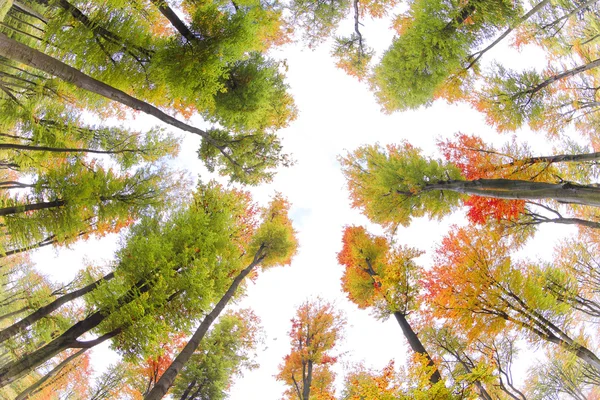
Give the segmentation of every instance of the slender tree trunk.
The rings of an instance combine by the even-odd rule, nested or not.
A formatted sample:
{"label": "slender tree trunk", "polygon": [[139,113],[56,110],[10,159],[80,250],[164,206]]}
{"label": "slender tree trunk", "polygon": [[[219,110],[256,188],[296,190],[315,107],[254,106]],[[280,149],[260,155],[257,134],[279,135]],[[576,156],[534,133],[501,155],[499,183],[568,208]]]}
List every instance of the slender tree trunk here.
{"label": "slender tree trunk", "polygon": [[13,400],[23,400],[28,398],[32,395],[39,391],[44,384],[49,380],[57,375],[72,361],[81,355],[89,349],[82,349],[68,357],[60,363],[43,377],[17,395],[17,397]]}
{"label": "slender tree trunk", "polygon": [[[57,2],[58,6],[68,12],[75,20],[79,22],[91,31],[95,35],[103,38],[112,43],[123,47],[123,49],[134,49],[146,57],[150,57],[152,53],[151,51],[143,47],[131,44],[127,40],[108,30],[91,20],[80,10],[66,0],[58,0]],[[42,4],[47,4],[48,0],[36,0]]]}
{"label": "slender tree trunk", "polygon": [[307,370],[306,375],[304,380],[303,378],[303,387],[302,400],[309,400],[310,394],[310,390],[312,382],[313,363],[311,360],[307,360]]}
{"label": "slender tree trunk", "polygon": [[57,153],[68,153],[77,152],[82,153],[105,154],[114,154],[131,153],[138,152],[141,150],[135,149],[109,150],[98,150],[83,148],[59,148],[46,146],[42,146],[24,145],[9,143],[0,143],[0,149],[9,149],[29,151],[43,151]]}
{"label": "slender tree trunk", "polygon": [[[106,336],[112,337],[120,333],[120,329],[111,332],[98,339],[85,342],[81,342],[76,339],[83,335],[96,327],[107,318],[105,310],[99,310],[94,313],[83,320],[78,322],[62,334],[44,346],[31,353],[0,368],[0,387],[4,387],[68,348],[85,348],[93,346]],[[150,290],[152,286],[147,280],[141,280],[125,294],[117,300],[118,307],[122,307],[132,301],[140,295]]]}
{"label": "slender tree trunk", "polygon": [[103,282],[108,281],[114,278],[114,273],[112,272],[84,287],[61,296],[45,306],[39,308],[34,312],[25,318],[0,331],[0,343],[1,343],[22,331],[34,323],[45,317],[63,305],[94,290],[97,286]]}
{"label": "slender tree trunk", "polygon": [[35,203],[9,207],[0,208],[0,216],[3,216],[15,214],[31,211],[35,211],[60,207],[65,205],[65,200],[54,200],[54,201]]}
{"label": "slender tree trunk", "polygon": [[10,312],[1,316],[0,317],[0,321],[2,321],[6,319],[22,313],[28,310],[30,308],[27,306],[12,312]]}
{"label": "slender tree trunk", "polygon": [[[521,180],[499,179],[480,179],[469,181],[452,180],[424,186],[422,190],[423,192],[435,190],[445,190],[472,195],[495,198],[506,199],[541,200],[555,200],[561,203],[570,204],[577,204],[600,207],[600,187],[592,185],[579,185],[571,183],[558,183],[534,182]],[[411,196],[415,194],[408,192],[398,192],[399,194]]]}
{"label": "slender tree trunk", "polygon": [[394,315],[400,326],[402,330],[404,336],[407,340],[410,346],[413,351],[422,355],[427,359],[427,364],[433,371],[429,379],[432,385],[437,383],[441,381],[441,376],[437,367],[415,332],[414,331],[406,319],[405,315],[399,312],[394,312]]}
{"label": "slender tree trunk", "polygon": [[0,56],[19,62],[57,77],[82,89],[120,103],[133,109],[141,111],[158,119],[165,123],[185,131],[198,135],[220,151],[223,156],[234,165],[238,165],[227,151],[207,132],[180,121],[150,104],[140,100],[120,90],[95,79],[64,63],[8,37],[4,33],[0,33]]}
{"label": "slender tree trunk", "polygon": [[194,387],[197,381],[196,379],[193,379],[189,384],[186,389],[183,393],[180,399],[181,400],[187,400],[187,398],[191,391]]}
{"label": "slender tree trunk", "polygon": [[518,92],[516,96],[527,94],[532,95],[536,93],[555,82],[563,79],[569,77],[574,76],[578,74],[595,68],[600,66],[600,58],[599,58],[586,64],[584,64],[548,78],[542,82],[535,86],[519,93]]}
{"label": "slender tree trunk", "polygon": [[[600,152],[596,152],[592,153],[564,154],[545,156],[537,156],[520,159],[512,162],[499,165],[496,169],[501,169],[514,166],[521,166],[544,163],[550,164],[557,163],[564,163],[575,162],[579,163],[584,162],[600,161]],[[468,149],[479,152],[486,152],[485,150],[475,149]]]}
{"label": "slender tree trunk", "polygon": [[40,14],[25,4],[21,3],[20,1],[14,0],[13,0],[13,4],[12,6],[18,9],[23,13],[31,16],[38,19],[39,20],[45,24],[47,24],[47,20]]}
{"label": "slender tree trunk", "polygon": [[465,69],[467,70],[477,63],[477,62],[484,54],[495,46],[508,36],[513,30],[539,11],[547,4],[551,1],[549,0],[542,0],[528,12],[516,21],[506,30],[493,42],[485,48],[477,52],[468,58],[472,59],[469,64]]}
{"label": "slender tree trunk", "polygon": [[226,292],[213,309],[203,320],[189,341],[161,377],[149,394],[143,400],[161,400],[174,382],[175,378],[196,350],[211,325],[220,314],[234,295],[237,289],[246,276],[265,258],[262,245],[257,252],[252,263],[240,272],[234,280]]}
{"label": "slender tree trunk", "polygon": [[187,26],[168,5],[165,0],[150,0],[158,9],[170,22],[175,29],[187,40],[191,42],[198,40],[196,37]]}

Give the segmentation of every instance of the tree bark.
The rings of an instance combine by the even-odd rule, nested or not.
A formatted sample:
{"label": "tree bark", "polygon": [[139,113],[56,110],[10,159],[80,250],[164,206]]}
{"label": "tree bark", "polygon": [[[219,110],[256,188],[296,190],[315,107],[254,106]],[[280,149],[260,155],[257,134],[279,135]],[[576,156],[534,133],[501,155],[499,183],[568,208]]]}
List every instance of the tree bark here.
{"label": "tree bark", "polygon": [[234,165],[238,165],[216,140],[206,132],[176,119],[150,104],[140,100],[120,90],[95,79],[68,65],[47,55],[14,40],[0,32],[0,56],[19,62],[57,77],[82,89],[120,103],[134,109],[155,117],[165,123],[185,131],[198,135],[220,151],[223,156]]}
{"label": "tree bark", "polygon": [[[570,204],[576,204],[600,207],[600,187],[591,185],[579,185],[567,182],[557,184],[542,182],[534,182],[521,180],[499,179],[480,179],[476,180],[468,181],[453,180],[426,185],[420,190],[423,192],[437,190],[441,191],[445,190],[484,197],[507,199],[538,200],[555,200],[561,203]],[[408,195],[419,195],[411,193],[398,192],[399,194]]]}
{"label": "tree bark", "polygon": [[3,216],[15,214],[31,211],[35,211],[40,210],[60,207],[65,205],[65,200],[54,200],[54,201],[35,203],[9,207],[0,208],[0,216]]}
{"label": "tree bark", "polygon": [[141,152],[137,149],[107,150],[98,150],[83,148],[60,148],[45,146],[24,145],[11,143],[0,143],[0,149],[8,149],[30,151],[44,151],[58,153],[68,153],[75,152],[82,153],[105,154],[117,154],[128,153]]}
{"label": "tree bark", "polygon": [[600,58],[599,58],[586,64],[584,64],[548,78],[537,85],[531,88],[516,94],[516,96],[527,94],[532,95],[536,93],[555,82],[578,74],[600,66]]}
{"label": "tree bark", "polygon": [[303,383],[303,387],[302,400],[309,400],[310,394],[310,390],[312,382],[313,363],[311,360],[307,360],[307,371],[306,376]]}
{"label": "tree bark", "polygon": [[193,379],[189,384],[185,390],[182,394],[180,400],[187,400],[188,396],[195,385],[197,381],[196,379]]}
{"label": "tree bark", "polygon": [[60,363],[43,377],[17,395],[17,397],[13,400],[23,400],[28,398],[40,389],[43,384],[61,372],[61,371],[65,366],[89,349],[83,349],[68,357]]}
{"label": "tree bark", "polygon": [[114,278],[114,273],[112,272],[84,287],[61,296],[45,306],[39,308],[34,312],[25,318],[0,331],[0,343],[1,343],[22,331],[29,326],[45,317],[63,305],[94,290],[97,286],[103,282],[108,281]]}
{"label": "tree bark", "polygon": [[[97,327],[107,316],[104,310],[98,310],[83,320],[78,322],[62,334],[44,346],[31,353],[0,368],[0,388],[9,384],[58,354],[63,351],[69,348],[88,348],[100,343],[99,339],[86,342],[81,342],[76,340],[82,335]],[[139,295],[144,293],[150,290],[152,286],[147,280],[141,280],[125,294],[118,299],[117,303],[119,307],[123,306],[132,301]],[[114,336],[120,332],[116,330],[106,334]]]}
{"label": "tree bark", "polygon": [[187,26],[168,5],[165,0],[151,0],[151,1],[165,17],[169,20],[172,25],[187,41],[192,42],[198,40],[196,37]]}
{"label": "tree bark", "polygon": [[394,312],[394,315],[400,326],[402,330],[404,336],[407,340],[410,346],[413,351],[422,355],[427,359],[427,366],[431,368],[433,371],[429,379],[432,385],[433,385],[441,381],[441,376],[437,367],[415,332],[414,332],[412,328],[406,319],[405,315],[399,312]]}
{"label": "tree bark", "polygon": [[187,344],[173,361],[147,396],[143,400],[158,400],[162,399],[174,382],[175,378],[196,350],[211,325],[220,314],[234,295],[237,289],[245,277],[265,258],[262,245],[257,252],[252,263],[240,272],[234,280],[226,292],[213,309],[203,320]]}

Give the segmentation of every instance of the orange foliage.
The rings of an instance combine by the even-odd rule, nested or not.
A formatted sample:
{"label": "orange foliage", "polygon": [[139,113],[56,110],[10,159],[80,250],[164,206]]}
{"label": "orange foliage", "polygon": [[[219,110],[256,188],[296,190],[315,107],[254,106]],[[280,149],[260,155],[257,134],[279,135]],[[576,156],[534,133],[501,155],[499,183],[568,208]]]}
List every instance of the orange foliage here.
{"label": "orange foliage", "polygon": [[[292,328],[289,334],[292,347],[290,354],[286,355],[283,363],[279,367],[279,373],[277,379],[283,381],[289,388],[286,392],[286,398],[290,399],[300,397],[297,390],[301,390],[306,385],[310,385],[310,397],[322,400],[335,399],[333,386],[334,374],[329,370],[329,366],[337,361],[337,357],[330,353],[337,341],[341,336],[345,321],[340,313],[336,311],[330,303],[318,299],[314,302],[306,302],[299,307],[295,317],[291,320]],[[310,365],[314,369],[310,378],[307,372]]]}

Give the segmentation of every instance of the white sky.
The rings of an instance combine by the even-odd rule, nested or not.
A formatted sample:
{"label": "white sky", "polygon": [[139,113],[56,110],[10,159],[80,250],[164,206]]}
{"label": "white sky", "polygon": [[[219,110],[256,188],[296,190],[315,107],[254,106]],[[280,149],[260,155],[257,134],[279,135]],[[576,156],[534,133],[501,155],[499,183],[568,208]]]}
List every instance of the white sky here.
{"label": "white sky", "polygon": [[[343,355],[336,369],[340,388],[343,373],[342,364],[363,360],[368,367],[381,368],[392,359],[401,365],[409,350],[395,320],[377,321],[347,301],[339,286],[342,269],[337,263],[336,254],[341,248],[342,228],[349,224],[368,224],[366,218],[350,208],[344,180],[337,161],[337,156],[366,143],[397,143],[404,139],[423,149],[425,154],[434,155],[436,137],[449,137],[458,131],[482,136],[485,140],[500,144],[511,138],[497,134],[485,124],[483,116],[464,105],[448,105],[440,101],[427,109],[390,115],[382,114],[366,84],[358,82],[337,69],[329,55],[330,43],[325,43],[314,51],[302,50],[302,46],[288,46],[275,55],[287,59],[289,84],[300,113],[298,119],[280,133],[286,152],[291,152],[297,161],[293,167],[280,171],[272,184],[251,189],[256,201],[265,204],[275,191],[281,191],[292,203],[291,217],[298,232],[300,251],[290,267],[276,268],[261,274],[255,284],[249,284],[247,295],[239,305],[252,307],[261,319],[267,335],[265,346],[261,347],[258,360],[260,367],[238,379],[230,390],[232,400],[280,399],[284,386],[274,380],[278,365],[289,351],[288,331],[297,306],[307,299],[318,295],[333,302],[347,314],[346,337],[336,351]],[[77,245],[71,250],[57,252],[50,249],[39,251],[34,257],[40,270],[62,280],[72,277],[85,258],[96,264],[110,260],[116,248],[116,234],[101,241],[91,241]],[[430,254],[452,223],[462,223],[462,215],[455,215],[438,222],[415,220],[410,228],[400,230],[396,241],[427,251],[420,259],[425,266]],[[377,47],[378,55],[389,45],[392,35],[387,23],[366,21],[362,31],[371,46]],[[179,160],[180,166],[195,175],[202,170],[196,155],[199,139],[190,135],[184,135],[185,140]],[[563,227],[542,226],[540,242],[545,243],[545,251],[532,247],[531,257],[550,256],[548,242],[560,232],[565,232]],[[539,57],[538,52],[525,55],[502,53],[502,62],[518,68]],[[541,134],[519,133],[519,138],[535,142],[540,154],[551,151]],[[111,359],[104,346],[93,351],[96,369],[101,371]],[[138,116],[135,124],[144,126],[157,123]],[[376,227],[370,226],[372,233],[380,233]],[[195,122],[200,128],[207,125]]]}

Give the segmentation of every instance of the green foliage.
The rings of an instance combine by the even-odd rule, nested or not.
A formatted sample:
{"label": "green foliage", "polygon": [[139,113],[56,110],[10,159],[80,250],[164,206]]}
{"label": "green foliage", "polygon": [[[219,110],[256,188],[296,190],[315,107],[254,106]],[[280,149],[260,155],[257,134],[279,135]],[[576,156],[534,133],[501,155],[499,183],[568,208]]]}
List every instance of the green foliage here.
{"label": "green foliage", "polygon": [[218,322],[202,341],[200,346],[178,376],[173,389],[173,395],[177,398],[181,397],[186,390],[191,399],[202,399],[221,400],[227,398],[226,392],[235,376],[240,375],[244,369],[253,369],[259,366],[252,359],[257,346],[262,341],[262,333],[258,325],[259,321],[252,311],[245,309],[234,312],[229,312],[221,317]]}
{"label": "green foliage", "polygon": [[461,178],[461,173],[454,165],[438,160],[422,157],[420,150],[407,144],[398,147],[390,146],[385,150],[378,145],[364,146],[340,159],[344,174],[347,179],[353,206],[359,208],[373,221],[390,228],[399,225],[408,226],[412,218],[426,215],[432,218],[439,218],[447,214],[458,206],[461,196],[456,193],[439,190],[427,191],[428,186],[447,181]]}
{"label": "green foliage", "polygon": [[547,88],[537,91],[531,90],[542,82],[542,78],[534,69],[521,72],[516,72],[505,68],[497,64],[493,73],[486,77],[484,89],[480,91],[477,106],[486,111],[488,123],[497,127],[501,131],[511,131],[520,128],[526,120],[538,118],[544,108],[543,103],[544,97],[549,95]]}
{"label": "green foliage", "polygon": [[[108,315],[101,328],[101,332],[108,332],[118,327],[124,328],[115,345],[123,353],[130,356],[145,354],[149,349],[157,348],[156,342],[168,332],[189,331],[196,320],[201,319],[212,303],[217,300],[230,284],[231,276],[242,268],[242,257],[247,234],[253,230],[252,209],[247,195],[242,192],[227,190],[213,183],[200,185],[191,205],[174,213],[164,221],[146,218],[133,227],[123,248],[119,251],[114,280],[108,282],[92,293],[90,299],[95,308]],[[130,293],[134,296],[124,305],[120,299]],[[150,288],[144,293],[139,293],[144,284]]]}
{"label": "green foliage", "polygon": [[299,27],[302,32],[303,39],[311,46],[315,46],[330,36],[339,23],[345,16],[351,4],[349,0],[341,0],[337,1],[329,0],[294,0],[290,5],[291,18],[290,19],[290,24],[295,27]]}
{"label": "green foliage", "polygon": [[[215,106],[214,111],[217,116],[214,120],[235,131],[257,132],[259,136],[261,131],[270,131],[286,127],[291,120],[295,119],[296,111],[292,98],[287,92],[288,87],[284,82],[284,77],[279,71],[279,63],[265,58],[258,53],[253,53],[249,58],[235,63],[231,67],[221,90],[215,96]],[[205,113],[205,117],[211,119],[210,114]]]}
{"label": "green foliage", "polygon": [[[412,2],[408,12],[400,17],[403,22],[401,35],[397,37],[384,55],[380,64],[375,67],[372,83],[378,101],[388,113],[397,110],[414,109],[424,105],[429,105],[446,83],[462,75],[461,69],[468,63],[468,59],[475,46],[486,38],[490,33],[507,24],[519,8],[511,2],[499,1],[490,2],[484,1],[463,2],[457,1],[442,2],[434,0],[420,0]],[[460,82],[459,86],[467,84],[468,82]]]}
{"label": "green foliage", "polygon": [[267,208],[263,209],[260,216],[261,222],[256,231],[249,242],[247,255],[252,257],[256,254],[263,254],[264,256],[261,262],[261,267],[264,269],[279,265],[289,265],[298,248],[298,243],[296,237],[296,232],[293,227],[288,215],[290,204],[279,193],[273,199]]}

